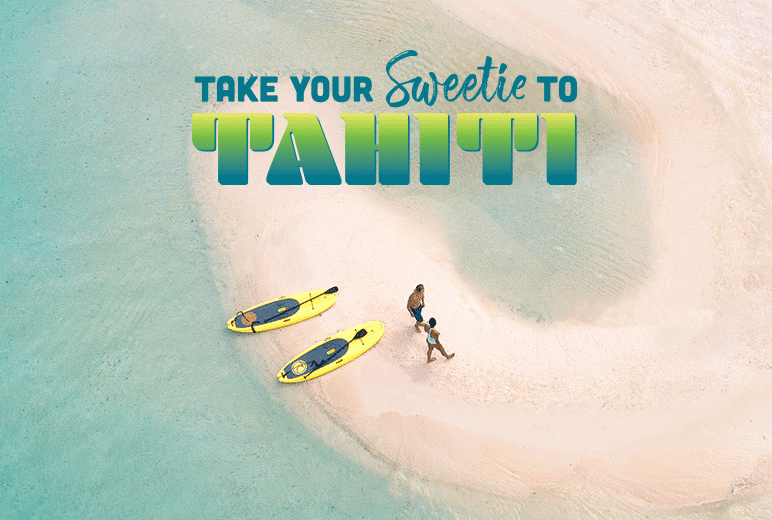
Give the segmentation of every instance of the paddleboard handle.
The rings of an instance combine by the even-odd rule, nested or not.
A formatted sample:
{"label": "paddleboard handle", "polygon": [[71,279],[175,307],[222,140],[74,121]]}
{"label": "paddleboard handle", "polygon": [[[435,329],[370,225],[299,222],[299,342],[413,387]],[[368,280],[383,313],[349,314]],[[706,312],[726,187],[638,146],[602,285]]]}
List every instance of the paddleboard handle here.
{"label": "paddleboard handle", "polygon": [[[244,321],[245,315],[245,311],[239,311],[239,312],[233,320],[234,327],[235,325],[236,319],[240,316],[242,316],[242,321]],[[250,327],[253,333],[255,333],[255,322],[251,322]]]}

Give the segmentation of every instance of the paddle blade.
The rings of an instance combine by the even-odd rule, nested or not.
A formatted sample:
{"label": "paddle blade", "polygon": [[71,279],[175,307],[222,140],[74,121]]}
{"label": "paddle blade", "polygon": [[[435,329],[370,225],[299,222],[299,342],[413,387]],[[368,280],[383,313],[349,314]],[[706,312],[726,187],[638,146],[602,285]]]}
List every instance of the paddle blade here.
{"label": "paddle blade", "polygon": [[331,294],[335,293],[339,290],[337,286],[334,286],[332,287],[326,291],[325,292],[324,294]]}
{"label": "paddle blade", "polygon": [[358,331],[352,339],[351,341],[355,341],[354,340],[363,338],[367,333],[367,331],[366,329],[362,329]]}

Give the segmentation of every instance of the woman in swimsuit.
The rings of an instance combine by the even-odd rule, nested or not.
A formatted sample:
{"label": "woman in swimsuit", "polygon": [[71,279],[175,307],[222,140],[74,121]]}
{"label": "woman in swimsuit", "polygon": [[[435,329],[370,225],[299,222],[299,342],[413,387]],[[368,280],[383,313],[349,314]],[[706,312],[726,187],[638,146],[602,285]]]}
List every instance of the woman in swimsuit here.
{"label": "woman in swimsuit", "polygon": [[446,359],[450,359],[455,356],[455,352],[448,355],[439,340],[440,333],[433,328],[436,326],[436,320],[432,317],[424,327],[424,329],[427,333],[426,341],[428,346],[427,359],[427,363],[433,362],[437,359],[431,356],[433,349],[437,349]]}

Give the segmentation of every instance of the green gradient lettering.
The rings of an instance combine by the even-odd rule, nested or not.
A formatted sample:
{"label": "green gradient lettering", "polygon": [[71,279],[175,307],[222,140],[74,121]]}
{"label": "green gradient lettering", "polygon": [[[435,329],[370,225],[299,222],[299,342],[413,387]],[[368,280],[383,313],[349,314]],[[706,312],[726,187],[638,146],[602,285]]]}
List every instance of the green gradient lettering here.
{"label": "green gradient lettering", "polygon": [[547,141],[547,182],[551,185],[575,185],[577,181],[576,140],[576,116],[572,113],[542,113],[542,117],[546,121]]}
{"label": "green gradient lettering", "polygon": [[247,130],[249,121],[249,147],[256,152],[269,150],[273,145],[273,114],[239,113],[199,113],[192,116],[192,140],[195,147],[201,151],[215,151],[219,140],[218,159],[218,182],[223,185],[246,185],[248,181],[248,173]]}
{"label": "green gradient lettering", "polygon": [[306,113],[287,113],[283,115],[287,119],[288,124],[277,150],[267,175],[267,182],[271,185],[298,185],[303,184],[303,177],[309,185],[341,185],[341,178],[325,136],[318,119],[314,114]]}
{"label": "green gradient lettering", "polygon": [[449,185],[449,118],[447,114],[437,113],[416,113],[415,116],[419,122],[420,132],[419,136],[420,148],[420,180],[423,185]]}
{"label": "green gradient lettering", "polygon": [[[372,114],[364,113],[345,113],[340,115],[345,122],[345,181],[351,185],[408,185],[410,181],[410,120],[408,114],[400,113]],[[513,148],[519,152],[533,151],[537,146],[539,133],[539,116],[532,113],[459,113],[457,117],[457,144],[464,151],[482,151],[482,180],[485,185],[511,185],[513,181]],[[192,116],[192,142],[199,151],[218,151],[218,181],[224,185],[246,185],[248,181],[248,148],[257,152],[270,150],[274,140],[273,115],[240,113],[199,113]],[[288,124],[267,174],[267,183],[273,185],[301,185],[304,181],[311,185],[340,185],[341,178],[318,118],[310,113],[285,113]],[[546,124],[546,154],[547,182],[551,185],[575,185],[577,181],[576,115],[572,113],[543,113],[542,117]],[[420,182],[425,185],[448,185],[450,180],[449,163],[449,117],[443,113],[415,113],[419,122],[420,168]]]}
{"label": "green gradient lettering", "polygon": [[472,114],[457,114],[457,141],[460,148],[467,151],[479,151],[482,143],[483,153],[483,182],[487,185],[507,185],[513,183],[512,124],[513,120],[515,125],[514,139],[515,149],[519,151],[532,151],[538,143],[538,118],[536,114],[520,113],[472,113]]}
{"label": "green gradient lettering", "polygon": [[378,152],[378,181],[384,185],[407,185],[410,181],[409,119],[407,114],[393,113],[379,115],[378,125],[378,145],[375,138],[376,119],[374,114],[354,113],[340,114],[345,122],[345,136],[346,146],[345,171],[346,183],[352,185],[374,185],[376,181],[376,152]]}

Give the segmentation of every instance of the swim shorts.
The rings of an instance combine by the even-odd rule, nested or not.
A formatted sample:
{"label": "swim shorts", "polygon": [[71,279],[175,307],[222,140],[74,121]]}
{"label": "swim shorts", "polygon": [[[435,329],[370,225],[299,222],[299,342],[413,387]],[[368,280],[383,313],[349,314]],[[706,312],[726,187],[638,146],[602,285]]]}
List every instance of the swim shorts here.
{"label": "swim shorts", "polygon": [[424,306],[423,305],[419,305],[419,307],[414,309],[411,309],[417,322],[422,322],[425,320],[423,320],[421,312]]}

